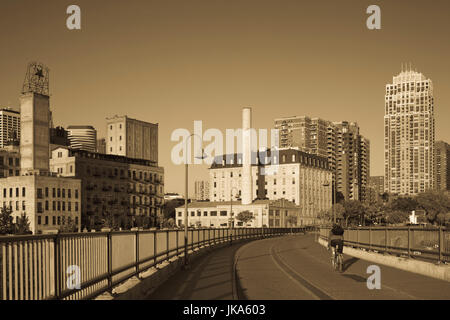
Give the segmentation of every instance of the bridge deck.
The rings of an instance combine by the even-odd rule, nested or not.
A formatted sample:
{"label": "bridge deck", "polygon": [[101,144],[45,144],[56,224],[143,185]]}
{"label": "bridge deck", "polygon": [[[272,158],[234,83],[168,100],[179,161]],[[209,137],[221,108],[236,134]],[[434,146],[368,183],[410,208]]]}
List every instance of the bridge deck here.
{"label": "bridge deck", "polygon": [[[351,300],[362,299],[450,299],[450,283],[381,265],[381,290],[368,290],[366,280],[369,275],[365,272],[372,263],[344,255],[345,269],[343,274],[332,271],[329,259],[329,255],[326,249],[314,241],[314,234],[273,238],[251,242],[247,244],[237,244],[214,251],[193,263],[190,270],[180,272],[169,280],[155,293],[147,299],[172,299],[205,300],[232,299],[237,291],[239,299],[274,299],[278,300],[317,299],[347,299]],[[233,265],[236,252],[238,258],[236,266],[239,276],[239,290],[233,288]]]}

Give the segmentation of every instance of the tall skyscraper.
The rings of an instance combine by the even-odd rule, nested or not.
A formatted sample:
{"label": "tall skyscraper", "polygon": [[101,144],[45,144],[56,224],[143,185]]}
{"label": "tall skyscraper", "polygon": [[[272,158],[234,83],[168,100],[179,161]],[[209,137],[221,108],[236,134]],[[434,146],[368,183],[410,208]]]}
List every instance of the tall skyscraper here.
{"label": "tall skyscraper", "polygon": [[384,126],[385,176],[385,191],[401,195],[414,195],[433,187],[434,181],[434,150],[435,131],[434,108],[433,85],[431,80],[426,78],[422,73],[410,70],[406,70],[393,77],[393,82],[386,85]]}
{"label": "tall skyscraper", "polygon": [[0,148],[3,148],[10,143],[14,141],[19,141],[20,137],[20,112],[13,110],[9,108],[0,108]]}
{"label": "tall skyscraper", "polygon": [[443,141],[436,141],[435,146],[435,189],[444,191],[450,190],[450,145]]}
{"label": "tall skyscraper", "polygon": [[207,181],[201,180],[197,180],[199,181],[195,181],[195,198],[198,202],[199,201],[209,200],[209,182]]}
{"label": "tall skyscraper", "polygon": [[336,182],[336,188],[337,192],[341,192],[345,199],[366,201],[366,190],[370,173],[370,142],[359,133],[359,126],[355,123],[345,121],[341,122],[333,122],[317,118],[312,118],[305,116],[295,116],[275,119],[275,128],[280,130],[280,139],[279,143],[281,148],[297,148],[305,152],[328,158],[329,166],[333,173],[333,178]]}
{"label": "tall skyscraper", "polygon": [[150,123],[130,118],[126,116],[119,116],[115,116],[107,119],[106,153],[125,156],[130,158],[150,160],[157,164],[158,162],[158,124]]}
{"label": "tall skyscraper", "polygon": [[74,149],[83,150],[91,152],[96,152],[97,148],[97,134],[95,128],[91,126],[87,125],[73,125],[67,127],[68,134],[68,138],[70,143],[70,148]]}

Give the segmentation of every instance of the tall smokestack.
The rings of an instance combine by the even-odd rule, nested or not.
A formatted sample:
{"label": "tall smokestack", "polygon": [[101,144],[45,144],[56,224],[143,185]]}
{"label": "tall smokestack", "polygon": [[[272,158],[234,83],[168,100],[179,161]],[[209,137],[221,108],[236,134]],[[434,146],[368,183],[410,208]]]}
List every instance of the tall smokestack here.
{"label": "tall smokestack", "polygon": [[242,144],[242,162],[243,166],[242,173],[242,204],[247,205],[252,203],[253,195],[252,171],[251,162],[251,108],[245,107],[242,112],[242,135],[243,139]]}

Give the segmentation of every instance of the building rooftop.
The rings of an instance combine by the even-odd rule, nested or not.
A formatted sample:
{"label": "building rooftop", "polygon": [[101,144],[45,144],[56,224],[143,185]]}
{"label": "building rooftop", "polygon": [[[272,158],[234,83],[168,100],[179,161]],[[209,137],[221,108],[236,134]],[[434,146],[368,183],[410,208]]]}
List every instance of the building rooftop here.
{"label": "building rooftop", "polygon": [[96,129],[92,126],[88,125],[69,125],[67,128],[67,130],[72,129],[89,129],[94,130]]}
{"label": "building rooftop", "polygon": [[[329,169],[328,160],[327,158],[315,154],[307,153],[296,148],[280,148],[278,151],[278,156],[277,163],[269,163],[268,166],[273,164],[277,165],[299,163],[303,165],[325,169]],[[209,169],[214,169],[230,167],[242,167],[242,153],[236,153],[234,154],[223,155],[215,157],[214,161]],[[265,165],[265,161],[260,161],[260,156],[259,152],[252,152],[251,157],[252,161],[252,165]],[[267,150],[267,157],[271,157],[271,150]],[[291,156],[295,155],[295,157]]]}
{"label": "building rooftop", "polygon": [[99,153],[78,149],[73,149],[65,147],[61,147],[61,148],[69,150],[69,156],[85,158],[97,159],[101,160],[110,161],[120,162],[130,164],[158,167],[155,161],[148,160],[142,159],[136,159],[118,155],[106,154]]}
{"label": "building rooftop", "polygon": [[[195,201],[188,204],[188,208],[207,208],[224,207],[231,206],[231,201]],[[298,207],[294,203],[286,199],[270,200],[266,199],[262,200],[263,199],[255,200],[247,206],[254,205],[262,205],[281,206],[285,207],[287,203],[291,207]],[[243,204],[240,200],[238,201],[232,201],[233,206],[239,206]],[[184,208],[184,205],[177,207],[180,208]]]}

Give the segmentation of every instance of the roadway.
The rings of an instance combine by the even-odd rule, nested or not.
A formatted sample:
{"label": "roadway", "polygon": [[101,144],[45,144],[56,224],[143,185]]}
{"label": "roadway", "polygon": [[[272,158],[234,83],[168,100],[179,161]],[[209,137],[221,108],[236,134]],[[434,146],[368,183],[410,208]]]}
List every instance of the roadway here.
{"label": "roadway", "polygon": [[314,240],[314,235],[307,234],[264,239],[217,249],[200,258],[192,264],[190,269],[179,272],[147,299],[217,300],[221,299],[278,300],[364,300],[443,299],[450,300],[450,283],[381,265],[381,289],[368,290],[366,280],[371,275],[366,273],[367,266],[375,264],[344,255],[344,273],[332,271],[327,250]]}

